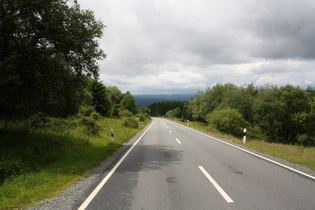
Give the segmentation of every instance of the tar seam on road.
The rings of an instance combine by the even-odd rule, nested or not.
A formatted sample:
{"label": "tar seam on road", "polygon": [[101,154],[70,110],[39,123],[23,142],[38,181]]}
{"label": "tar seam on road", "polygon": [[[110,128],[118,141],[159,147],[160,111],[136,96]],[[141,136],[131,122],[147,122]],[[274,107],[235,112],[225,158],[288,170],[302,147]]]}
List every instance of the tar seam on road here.
{"label": "tar seam on road", "polygon": [[78,209],[79,210],[84,210],[89,204],[101,189],[113,174],[123,161],[131,151],[137,144],[142,138],[145,134],[151,127],[154,123],[153,121],[152,123],[144,132],[133,145],[117,163],[112,169],[105,177],[100,183],[93,191],[83,203]]}
{"label": "tar seam on road", "polygon": [[214,186],[226,201],[228,203],[234,203],[234,202],[227,194],[217,183],[210,175],[202,166],[198,166],[199,168],[208,179]]}
{"label": "tar seam on road", "polygon": [[213,139],[220,142],[235,148],[243,151],[247,153],[255,156],[272,163],[287,169],[312,179],[315,180],[315,177],[313,176],[300,171],[285,165],[273,160],[267,158],[257,154],[253,152],[251,152],[247,150],[229,143],[219,139],[206,134],[193,129],[187,127],[180,124],[177,124],[183,127],[188,129],[205,136]]}

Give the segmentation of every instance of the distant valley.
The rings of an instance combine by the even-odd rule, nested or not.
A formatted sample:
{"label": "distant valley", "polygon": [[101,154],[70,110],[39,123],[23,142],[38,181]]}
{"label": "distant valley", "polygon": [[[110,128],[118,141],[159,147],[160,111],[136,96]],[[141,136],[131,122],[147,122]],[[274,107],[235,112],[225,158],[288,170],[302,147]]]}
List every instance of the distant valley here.
{"label": "distant valley", "polygon": [[189,101],[194,98],[196,97],[196,93],[189,93],[185,94],[180,94],[162,95],[147,95],[149,94],[141,95],[133,95],[136,101],[136,105],[139,107],[146,106],[148,106],[155,102],[166,101]]}

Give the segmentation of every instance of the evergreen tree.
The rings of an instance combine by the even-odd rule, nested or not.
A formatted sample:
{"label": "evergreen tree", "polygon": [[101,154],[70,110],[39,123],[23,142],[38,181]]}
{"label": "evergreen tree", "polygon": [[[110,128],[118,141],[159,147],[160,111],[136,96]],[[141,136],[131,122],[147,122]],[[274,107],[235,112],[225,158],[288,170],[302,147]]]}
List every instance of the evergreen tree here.
{"label": "evergreen tree", "polygon": [[112,104],[110,99],[110,95],[106,88],[102,83],[97,81],[93,81],[91,89],[92,94],[93,98],[92,100],[92,104],[97,112],[104,116],[108,116],[110,115],[110,111],[112,107]]}
{"label": "evergreen tree", "polygon": [[128,90],[127,93],[123,95],[123,97],[120,103],[120,108],[123,110],[128,110],[134,114],[138,113],[137,112],[137,108],[136,103],[134,98]]}

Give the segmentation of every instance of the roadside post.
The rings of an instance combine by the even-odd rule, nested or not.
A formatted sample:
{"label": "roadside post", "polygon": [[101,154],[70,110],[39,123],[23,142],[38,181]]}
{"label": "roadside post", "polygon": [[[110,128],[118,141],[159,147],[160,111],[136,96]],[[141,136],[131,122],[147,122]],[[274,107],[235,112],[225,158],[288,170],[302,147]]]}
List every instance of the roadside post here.
{"label": "roadside post", "polygon": [[189,126],[189,119],[187,122],[187,126]]}
{"label": "roadside post", "polygon": [[245,127],[243,132],[244,132],[243,140],[243,144],[246,144],[246,133],[247,129]]}
{"label": "roadside post", "polygon": [[111,129],[111,133],[112,141],[113,143],[115,141],[114,136],[115,136],[114,131],[115,130]]}

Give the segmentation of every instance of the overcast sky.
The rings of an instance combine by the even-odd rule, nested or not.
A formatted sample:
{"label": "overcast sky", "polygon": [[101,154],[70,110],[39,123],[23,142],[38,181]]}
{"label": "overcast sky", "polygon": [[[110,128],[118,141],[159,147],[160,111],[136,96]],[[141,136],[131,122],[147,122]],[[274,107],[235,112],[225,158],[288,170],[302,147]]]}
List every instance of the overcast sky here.
{"label": "overcast sky", "polygon": [[123,92],[129,91],[133,94],[182,93],[194,93],[198,90],[203,90],[217,83],[225,84],[230,82],[240,86],[246,84],[252,83],[256,85],[275,84],[280,86],[288,84],[302,87],[315,86],[315,0],[310,0],[77,0],[83,9],[89,9],[94,11],[96,19],[101,20],[106,26],[103,37],[100,41],[101,47],[107,55],[106,59],[100,62],[100,78],[106,86],[116,86]]}

